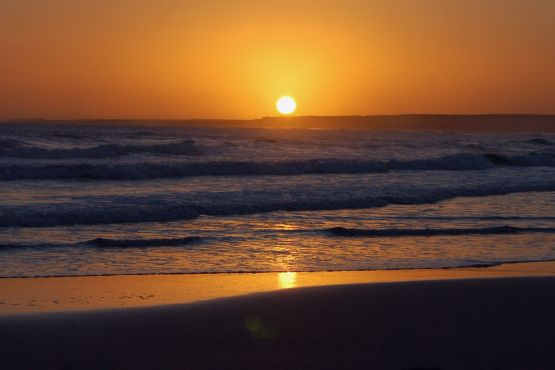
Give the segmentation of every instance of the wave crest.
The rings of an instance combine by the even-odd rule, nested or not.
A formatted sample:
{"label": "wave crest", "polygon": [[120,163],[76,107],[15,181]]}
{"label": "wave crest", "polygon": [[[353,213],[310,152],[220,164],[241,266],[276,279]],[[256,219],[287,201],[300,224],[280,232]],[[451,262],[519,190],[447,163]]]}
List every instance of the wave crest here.
{"label": "wave crest", "polygon": [[195,144],[193,140],[160,144],[141,145],[135,144],[105,144],[87,148],[57,148],[53,149],[33,146],[18,140],[2,140],[0,143],[0,157],[36,159],[46,158],[51,159],[88,158],[98,159],[101,158],[112,158],[135,154],[145,153],[167,155],[177,155],[196,156],[205,154],[204,150]]}
{"label": "wave crest", "polygon": [[[144,163],[126,164],[85,164],[35,165],[10,165],[0,166],[0,180],[18,180],[27,179],[31,180],[50,179],[77,180],[132,180],[202,176],[284,175],[323,174],[351,174],[382,173],[390,171],[468,171],[483,170],[500,166],[529,167],[555,167],[555,152],[538,151],[522,155],[507,155],[492,153],[481,154],[464,153],[436,158],[404,161],[396,160],[383,161],[367,160],[319,159],[300,161],[251,162],[225,161],[198,162],[163,164]],[[192,144],[184,144],[183,148],[191,148],[190,155],[199,155],[203,152]],[[160,150],[171,151],[167,145]],[[172,153],[176,154],[182,149],[177,149]]]}
{"label": "wave crest", "polygon": [[167,201],[160,199],[150,200],[148,205],[139,201],[136,203],[130,202],[124,206],[120,205],[114,206],[109,205],[85,207],[45,207],[41,205],[20,207],[5,207],[0,210],[0,227],[40,227],[74,225],[87,225],[125,223],[163,222],[189,220],[197,218],[203,215],[220,217],[280,211],[314,211],[384,207],[390,204],[409,205],[428,204],[458,197],[474,197],[536,191],[555,191],[555,182],[518,185],[509,185],[505,184],[467,188],[437,190],[413,194],[397,195],[357,196],[333,199],[311,198],[286,200],[282,199],[270,199],[264,200],[257,198],[240,202],[196,202],[185,199],[181,200],[177,198]]}
{"label": "wave crest", "polygon": [[201,241],[202,237],[190,236],[189,237],[171,238],[136,239],[120,239],[98,238],[82,242],[63,244],[44,243],[42,244],[0,244],[0,250],[11,249],[39,249],[59,247],[83,247],[106,248],[132,248],[155,247],[178,246],[186,246]]}
{"label": "wave crest", "polygon": [[192,237],[170,238],[139,239],[120,239],[98,238],[79,244],[84,244],[102,248],[110,248],[147,247],[170,246],[179,246],[188,245],[200,241],[201,237]]}
{"label": "wave crest", "polygon": [[348,237],[392,237],[415,236],[447,236],[470,235],[489,235],[506,234],[529,233],[555,233],[555,228],[518,227],[510,226],[502,226],[479,228],[442,228],[434,229],[430,228],[422,229],[362,229],[354,228],[334,227],[323,230],[335,236]]}

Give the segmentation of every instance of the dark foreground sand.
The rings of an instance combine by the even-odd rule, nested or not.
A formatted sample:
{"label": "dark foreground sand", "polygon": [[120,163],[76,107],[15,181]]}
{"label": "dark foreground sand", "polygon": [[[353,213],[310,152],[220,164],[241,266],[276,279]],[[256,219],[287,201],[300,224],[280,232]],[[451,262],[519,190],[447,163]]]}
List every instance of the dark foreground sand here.
{"label": "dark foreground sand", "polygon": [[0,317],[0,368],[5,369],[517,369],[555,369],[555,278],[543,277],[525,278],[511,278],[388,283],[291,289],[195,304],[121,310],[9,316]]}

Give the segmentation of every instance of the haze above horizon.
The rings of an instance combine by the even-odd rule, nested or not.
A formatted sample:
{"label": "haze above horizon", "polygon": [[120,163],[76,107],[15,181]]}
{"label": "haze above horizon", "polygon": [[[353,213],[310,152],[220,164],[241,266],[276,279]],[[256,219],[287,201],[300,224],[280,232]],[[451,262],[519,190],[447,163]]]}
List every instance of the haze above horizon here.
{"label": "haze above horizon", "polygon": [[515,113],[554,114],[555,66],[555,2],[547,0],[431,1],[418,2],[345,0],[328,2],[288,0],[259,2],[252,0],[163,1],[131,0],[110,1],[62,0],[3,0],[0,6],[0,118],[138,118],[155,119],[220,118],[245,119],[275,115],[276,98],[286,95],[294,97],[298,104],[297,115],[338,116],[417,113]]}

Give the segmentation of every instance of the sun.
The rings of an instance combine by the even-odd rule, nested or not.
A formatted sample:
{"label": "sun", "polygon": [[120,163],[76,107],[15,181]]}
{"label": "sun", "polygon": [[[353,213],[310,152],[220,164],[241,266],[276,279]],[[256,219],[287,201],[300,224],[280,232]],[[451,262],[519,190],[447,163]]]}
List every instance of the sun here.
{"label": "sun", "polygon": [[282,96],[284,97],[279,98],[276,103],[276,107],[279,113],[286,115],[293,113],[296,109],[296,105],[297,106],[295,101],[292,97],[288,96]]}

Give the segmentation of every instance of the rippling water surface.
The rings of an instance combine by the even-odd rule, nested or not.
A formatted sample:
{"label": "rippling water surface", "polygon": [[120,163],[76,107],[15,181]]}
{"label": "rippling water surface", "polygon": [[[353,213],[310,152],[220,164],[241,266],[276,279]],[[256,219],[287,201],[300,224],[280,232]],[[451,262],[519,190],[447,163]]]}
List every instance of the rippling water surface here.
{"label": "rippling water surface", "polygon": [[61,125],[0,125],[0,276],[29,276],[121,274],[339,270],[463,266],[516,261],[555,259],[555,137],[544,134],[473,134],[413,131],[402,132],[191,128]]}

